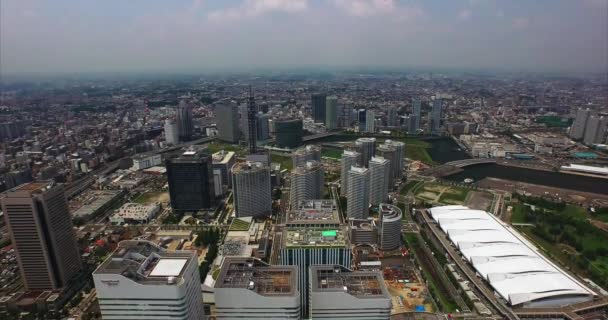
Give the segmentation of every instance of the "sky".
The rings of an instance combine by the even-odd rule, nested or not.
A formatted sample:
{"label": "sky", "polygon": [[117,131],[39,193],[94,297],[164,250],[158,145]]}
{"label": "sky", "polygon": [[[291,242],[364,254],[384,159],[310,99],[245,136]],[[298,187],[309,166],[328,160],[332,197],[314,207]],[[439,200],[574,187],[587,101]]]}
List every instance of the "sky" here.
{"label": "sky", "polygon": [[353,67],[412,68],[440,68],[544,72],[608,72],[608,0],[425,0],[419,1],[397,0],[0,0],[0,73],[111,72],[203,72],[207,70],[225,70]]}

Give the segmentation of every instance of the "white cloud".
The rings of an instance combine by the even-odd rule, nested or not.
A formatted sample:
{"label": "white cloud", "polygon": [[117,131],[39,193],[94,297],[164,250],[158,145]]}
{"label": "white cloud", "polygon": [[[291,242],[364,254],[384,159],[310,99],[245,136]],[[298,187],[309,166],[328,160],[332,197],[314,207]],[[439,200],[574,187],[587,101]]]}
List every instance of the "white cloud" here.
{"label": "white cloud", "polygon": [[458,19],[463,21],[468,20],[471,18],[472,14],[471,10],[467,9],[462,9],[458,14]]}
{"label": "white cloud", "polygon": [[240,6],[223,9],[213,11],[208,14],[208,19],[212,21],[219,22],[226,20],[240,19],[240,18],[257,16],[271,12],[281,12],[294,13],[304,11],[308,9],[308,0],[244,0]]}
{"label": "white cloud", "polygon": [[513,28],[518,29],[525,29],[530,25],[530,21],[528,18],[524,17],[520,17],[513,19],[512,26]]}

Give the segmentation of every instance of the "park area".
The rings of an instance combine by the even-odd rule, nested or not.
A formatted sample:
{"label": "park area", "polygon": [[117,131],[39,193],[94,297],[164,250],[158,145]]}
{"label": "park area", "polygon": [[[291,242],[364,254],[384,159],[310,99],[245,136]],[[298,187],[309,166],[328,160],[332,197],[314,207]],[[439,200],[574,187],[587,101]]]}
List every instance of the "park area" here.
{"label": "park area", "polygon": [[566,268],[574,270],[578,274],[590,278],[599,285],[604,287],[608,286],[608,233],[596,226],[590,218],[592,217],[584,208],[564,203],[554,202],[540,198],[518,196],[518,201],[511,204],[512,208],[511,222],[523,233],[540,247],[545,254],[555,259]]}
{"label": "park area", "polygon": [[456,205],[463,204],[466,200],[469,190],[462,187],[442,184],[433,182],[421,183],[414,185],[412,189],[410,189],[415,195],[416,199],[434,204]]}
{"label": "park area", "polygon": [[169,196],[168,192],[147,192],[141,194],[134,199],[133,202],[146,205],[149,204],[153,204],[157,202],[166,203],[170,202],[169,201]]}

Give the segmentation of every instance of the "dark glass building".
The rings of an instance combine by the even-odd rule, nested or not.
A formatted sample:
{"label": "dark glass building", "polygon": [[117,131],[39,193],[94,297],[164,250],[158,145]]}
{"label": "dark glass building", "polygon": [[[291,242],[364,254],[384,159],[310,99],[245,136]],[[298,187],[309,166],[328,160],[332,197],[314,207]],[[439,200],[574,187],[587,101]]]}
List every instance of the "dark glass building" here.
{"label": "dark glass building", "polygon": [[170,200],[172,208],[177,211],[197,211],[203,209],[211,208],[214,204],[215,197],[214,188],[212,158],[205,150],[188,150],[179,157],[173,159],[167,160],[166,165],[169,188]]}
{"label": "dark glass building", "polygon": [[324,123],[326,119],[326,94],[318,93],[316,94],[312,94],[311,97],[312,116],[315,122],[322,122]]}
{"label": "dark glass building", "polygon": [[303,133],[303,123],[301,119],[280,119],[275,121],[276,141],[276,146],[283,148],[295,148],[299,147],[302,143]]}

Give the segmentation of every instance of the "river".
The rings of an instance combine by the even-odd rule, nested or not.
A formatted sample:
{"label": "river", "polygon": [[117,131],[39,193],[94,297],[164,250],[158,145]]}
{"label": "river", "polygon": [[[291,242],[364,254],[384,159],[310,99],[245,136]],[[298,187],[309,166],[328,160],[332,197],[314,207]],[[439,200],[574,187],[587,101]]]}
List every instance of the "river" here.
{"label": "river", "polygon": [[[496,164],[482,164],[465,167],[463,172],[444,177],[445,179],[462,182],[466,178],[471,178],[477,181],[487,177],[491,177],[559,188],[570,189],[585,192],[608,194],[608,179],[597,178],[554,172],[505,166]],[[442,163],[470,158],[465,152],[459,149],[457,144],[450,139],[439,139],[437,140],[428,141],[432,146],[429,153],[435,162]]]}

